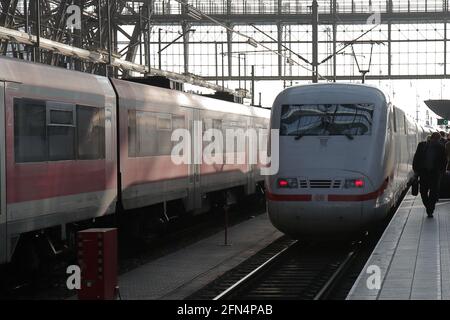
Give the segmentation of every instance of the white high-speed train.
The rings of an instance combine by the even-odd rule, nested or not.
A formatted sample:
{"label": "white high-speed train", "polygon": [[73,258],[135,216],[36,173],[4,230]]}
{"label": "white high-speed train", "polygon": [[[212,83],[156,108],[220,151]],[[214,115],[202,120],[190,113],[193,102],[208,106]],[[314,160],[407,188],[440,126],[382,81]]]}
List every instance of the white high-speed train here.
{"label": "white high-speed train", "polygon": [[365,85],[332,83],[291,87],[279,94],[273,105],[271,116],[271,129],[279,129],[279,173],[266,177],[266,184],[269,216],[274,226],[283,232],[297,238],[307,238],[344,237],[364,232],[387,216],[390,209],[395,205],[413,177],[412,162],[418,142],[426,139],[428,132],[409,119],[402,110],[392,105],[387,96],[377,88]]}

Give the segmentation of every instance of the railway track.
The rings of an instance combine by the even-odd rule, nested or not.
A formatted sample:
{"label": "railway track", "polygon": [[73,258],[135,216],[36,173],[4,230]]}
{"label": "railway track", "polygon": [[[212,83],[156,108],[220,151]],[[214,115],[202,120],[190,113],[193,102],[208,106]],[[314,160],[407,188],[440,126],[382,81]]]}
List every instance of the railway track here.
{"label": "railway track", "polygon": [[249,261],[235,271],[225,275],[192,296],[188,299],[239,300],[288,300],[292,299],[307,300],[316,300],[327,299],[341,280],[347,269],[351,264],[359,249],[359,245],[343,245],[337,246],[310,244],[304,244],[284,237],[254,257],[253,261]]}
{"label": "railway track", "polygon": [[[119,275],[125,273],[151,261],[181,249],[190,244],[212,235],[223,230],[223,213],[220,209],[216,213],[212,211],[206,214],[200,215],[188,220],[174,221],[170,224],[165,232],[157,236],[134,238],[124,235],[119,242]],[[0,266],[0,300],[45,299],[64,299],[73,296],[74,292],[67,290],[66,284],[67,276],[66,269],[68,265],[76,264],[75,252],[71,251],[60,257],[54,257],[45,264],[47,268],[34,271],[32,274],[17,273],[11,266]],[[229,212],[228,222],[230,227],[263,213],[264,207],[257,197],[247,200],[248,206],[252,207],[253,211],[233,207]]]}

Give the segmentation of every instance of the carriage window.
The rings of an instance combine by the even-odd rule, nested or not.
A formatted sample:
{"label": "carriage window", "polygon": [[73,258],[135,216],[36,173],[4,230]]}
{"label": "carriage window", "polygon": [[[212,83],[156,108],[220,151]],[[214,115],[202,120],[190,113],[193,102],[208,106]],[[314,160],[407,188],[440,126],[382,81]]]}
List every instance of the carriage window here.
{"label": "carriage window", "polygon": [[33,100],[24,100],[14,99],[14,130],[15,152],[15,158],[16,162],[33,162],[46,161],[47,157],[46,138],[46,110],[45,101]]}
{"label": "carriage window", "polygon": [[137,139],[137,156],[142,157],[149,156],[153,156],[157,155],[158,147],[157,139],[155,139],[156,135],[156,124],[157,120],[155,114],[150,112],[142,112],[138,111],[136,114],[136,125],[137,131],[136,135]]}
{"label": "carriage window", "polygon": [[78,159],[105,159],[105,132],[104,109],[84,106],[77,106],[77,130],[78,152]]}
{"label": "carriage window", "polygon": [[136,132],[136,111],[134,110],[129,110],[128,113],[128,156],[131,157],[136,157],[137,155],[137,148],[136,143],[137,145]]}
{"label": "carriage window", "polygon": [[393,120],[394,128],[394,132],[397,132],[397,112],[395,108],[393,108]]}
{"label": "carriage window", "polygon": [[67,127],[53,126],[48,128],[49,157],[49,161],[66,160],[75,160],[75,128]]}
{"label": "carriage window", "polygon": [[75,132],[76,128],[75,119],[75,114],[76,106],[72,104],[67,104],[52,102],[46,102],[47,110],[47,125],[48,147],[48,158],[50,161],[65,160],[73,160],[76,158],[75,145]]}
{"label": "carriage window", "polygon": [[104,129],[104,110],[98,108],[48,101],[25,99],[14,99],[14,108],[15,158],[16,163],[71,160],[101,159],[105,157]]}
{"label": "carriage window", "polygon": [[408,132],[408,126],[406,116],[404,116],[404,132],[406,136],[408,134],[407,130]]}
{"label": "carriage window", "polygon": [[172,118],[170,114],[158,114],[157,119],[157,131],[158,151],[158,155],[170,155],[172,148],[171,136],[172,130]]}
{"label": "carriage window", "polygon": [[165,155],[170,155],[173,145],[171,138],[172,131],[178,128],[185,128],[185,120],[184,116],[176,116],[171,114],[142,111],[129,110],[128,115],[128,151],[129,157],[143,157]]}
{"label": "carriage window", "polygon": [[362,104],[315,104],[283,105],[281,111],[280,135],[285,136],[311,136],[328,135],[332,136],[345,135],[357,136],[364,135],[371,135],[373,118],[374,104],[361,103]]}

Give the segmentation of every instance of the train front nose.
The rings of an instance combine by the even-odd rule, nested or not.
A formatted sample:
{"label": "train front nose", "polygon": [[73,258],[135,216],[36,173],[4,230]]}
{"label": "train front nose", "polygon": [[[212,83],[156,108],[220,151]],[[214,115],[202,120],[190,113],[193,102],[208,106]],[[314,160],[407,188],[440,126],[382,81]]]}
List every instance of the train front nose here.
{"label": "train front nose", "polygon": [[265,181],[270,184],[267,193],[268,213],[273,225],[281,231],[296,238],[325,238],[344,237],[361,233],[366,225],[368,202],[374,201],[368,197],[373,190],[372,184],[367,176],[356,171],[323,169],[309,169],[307,177],[284,173]]}
{"label": "train front nose", "polygon": [[341,237],[350,236],[358,233],[362,231],[363,221],[363,214],[362,205],[353,203],[343,202],[335,202],[314,201],[312,198],[311,201],[280,201],[268,199],[268,211],[271,221],[276,228],[285,233],[296,238],[316,238]]}

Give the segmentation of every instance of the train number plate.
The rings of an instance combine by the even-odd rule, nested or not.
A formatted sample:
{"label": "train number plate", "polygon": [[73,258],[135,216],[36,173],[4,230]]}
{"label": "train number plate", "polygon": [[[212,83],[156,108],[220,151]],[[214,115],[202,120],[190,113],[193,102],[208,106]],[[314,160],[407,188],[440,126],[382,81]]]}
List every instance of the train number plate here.
{"label": "train number plate", "polygon": [[326,195],[321,194],[317,194],[312,196],[312,200],[315,201],[319,202],[328,201],[328,196]]}

